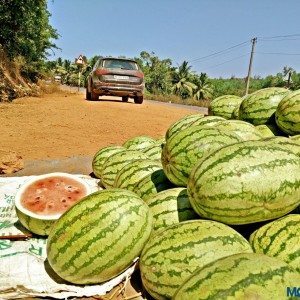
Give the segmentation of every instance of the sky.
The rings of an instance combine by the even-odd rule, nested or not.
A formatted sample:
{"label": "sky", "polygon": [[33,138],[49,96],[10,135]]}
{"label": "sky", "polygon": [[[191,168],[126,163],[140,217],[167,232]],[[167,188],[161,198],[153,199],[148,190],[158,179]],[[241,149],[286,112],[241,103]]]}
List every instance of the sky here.
{"label": "sky", "polygon": [[251,39],[257,37],[253,57],[252,76],[265,76],[281,72],[284,66],[289,66],[300,73],[300,20],[299,16],[300,0],[168,0],[48,0],[48,9],[51,14],[50,23],[58,32],[60,36],[56,43],[61,50],[57,50],[49,59],[61,58],[73,60],[81,54],[89,58],[95,55],[114,56],[138,57],[141,51],[153,52],[161,59],[170,58],[175,67],[179,66],[185,59],[196,73],[204,72],[213,78],[245,77],[247,75],[251,50]]}

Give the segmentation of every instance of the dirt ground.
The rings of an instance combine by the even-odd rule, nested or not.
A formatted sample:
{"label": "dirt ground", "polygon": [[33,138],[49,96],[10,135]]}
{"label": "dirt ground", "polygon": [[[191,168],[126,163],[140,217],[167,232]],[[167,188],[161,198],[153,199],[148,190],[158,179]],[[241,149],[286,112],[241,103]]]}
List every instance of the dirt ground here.
{"label": "dirt ground", "polygon": [[116,98],[108,98],[95,102],[85,100],[83,93],[72,93],[65,91],[60,93],[46,95],[40,98],[28,97],[15,100],[11,103],[0,103],[0,151],[14,152],[25,160],[61,158],[76,156],[85,156],[94,155],[101,147],[116,144],[120,145],[129,138],[140,135],[147,135],[157,138],[162,137],[171,123],[185,115],[200,112],[186,107],[180,107],[157,102],[146,101],[141,105],[134,104],[131,98],[127,104]]}

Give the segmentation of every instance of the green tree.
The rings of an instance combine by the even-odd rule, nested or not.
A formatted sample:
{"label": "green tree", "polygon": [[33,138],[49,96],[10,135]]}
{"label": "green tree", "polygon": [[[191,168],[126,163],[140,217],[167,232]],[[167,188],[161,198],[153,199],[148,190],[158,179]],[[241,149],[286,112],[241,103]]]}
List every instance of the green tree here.
{"label": "green tree", "polygon": [[195,84],[196,88],[195,87],[193,96],[196,100],[200,100],[207,99],[211,98],[212,94],[212,87],[209,81],[209,79],[206,73],[200,73],[200,75],[194,75],[192,79],[192,82]]}
{"label": "green tree", "polygon": [[58,33],[49,23],[50,14],[47,9],[47,0],[5,0],[0,2],[0,22],[1,26],[0,35],[0,45],[11,60],[17,57],[22,56],[24,59],[24,64],[22,67],[22,73],[31,79],[34,79],[38,74],[39,70],[43,68],[45,59],[50,49],[56,47],[53,40],[58,38]]}
{"label": "green tree", "polygon": [[143,72],[145,77],[145,86],[147,91],[154,94],[170,94],[172,89],[171,76],[172,71],[174,70],[171,59],[160,59],[156,56],[154,52],[149,53],[145,51],[140,52],[140,57],[134,59],[137,61]]}
{"label": "green tree", "polygon": [[187,61],[183,61],[183,63],[179,66],[177,70],[173,72],[172,84],[172,89],[174,93],[174,94],[178,95],[184,99],[188,97],[193,95],[194,90],[197,88],[195,84],[191,81],[191,66],[188,66],[188,62]]}

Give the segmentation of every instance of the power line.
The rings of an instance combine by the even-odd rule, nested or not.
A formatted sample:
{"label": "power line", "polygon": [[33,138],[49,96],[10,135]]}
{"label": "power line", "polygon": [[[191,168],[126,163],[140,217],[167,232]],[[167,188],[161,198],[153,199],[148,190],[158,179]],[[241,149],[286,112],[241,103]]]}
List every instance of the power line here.
{"label": "power line", "polygon": [[276,36],[264,37],[258,37],[258,39],[270,39],[281,38],[294,37],[298,37],[296,36],[300,37],[300,34],[291,34],[289,35],[280,35]]}
{"label": "power line", "polygon": [[300,53],[291,53],[275,52],[254,52],[258,54],[273,55],[280,55],[295,56],[299,56],[300,54]]}
{"label": "power line", "polygon": [[227,63],[230,62],[234,61],[241,58],[249,55],[250,54],[245,54],[240,56],[239,56],[229,60],[223,62],[212,66],[210,66],[206,68],[203,69],[209,69],[214,68]]}
{"label": "power line", "polygon": [[219,55],[225,53],[226,53],[235,48],[240,47],[248,43],[249,43],[249,41],[245,41],[245,42],[240,43],[236,45],[234,45],[230,47],[220,51],[201,57],[190,60],[189,62],[195,62],[197,61],[206,59],[210,57]]}

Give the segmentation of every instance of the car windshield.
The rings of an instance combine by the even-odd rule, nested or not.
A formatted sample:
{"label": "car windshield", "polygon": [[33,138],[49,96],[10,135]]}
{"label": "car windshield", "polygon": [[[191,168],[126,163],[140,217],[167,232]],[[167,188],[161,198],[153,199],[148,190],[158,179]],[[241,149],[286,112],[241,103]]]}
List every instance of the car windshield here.
{"label": "car windshield", "polygon": [[135,70],[138,70],[138,67],[136,63],[132,61],[121,60],[111,59],[107,59],[103,61],[103,66],[104,68],[115,69]]}

